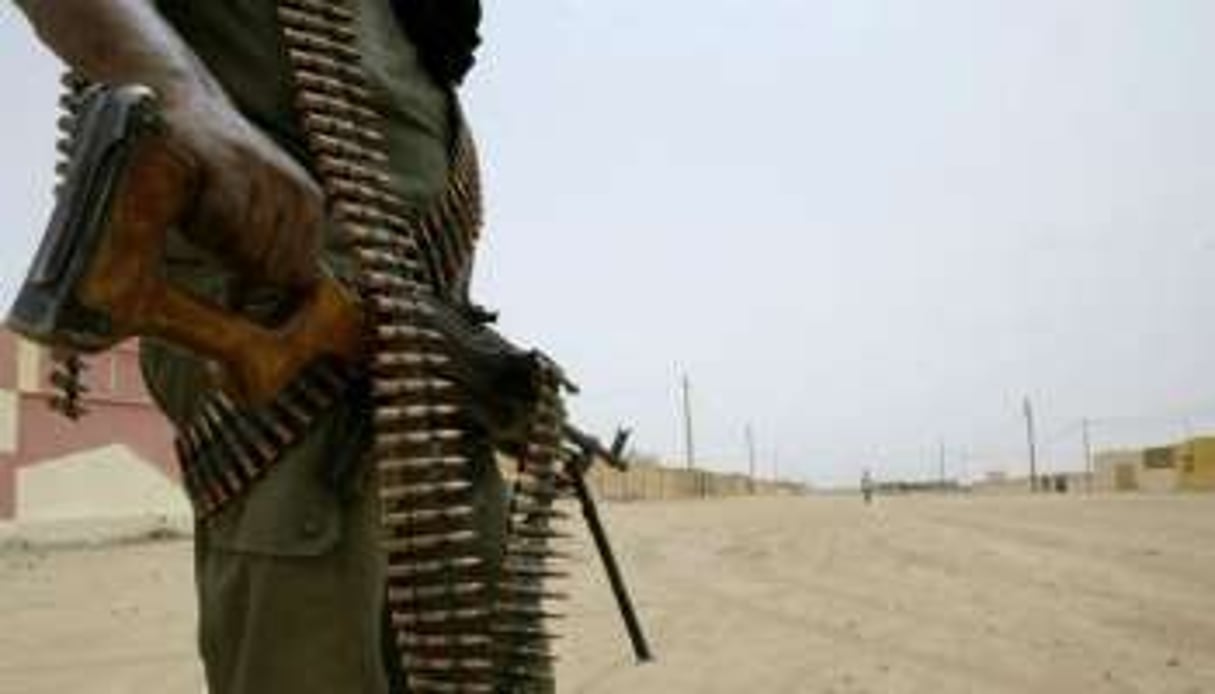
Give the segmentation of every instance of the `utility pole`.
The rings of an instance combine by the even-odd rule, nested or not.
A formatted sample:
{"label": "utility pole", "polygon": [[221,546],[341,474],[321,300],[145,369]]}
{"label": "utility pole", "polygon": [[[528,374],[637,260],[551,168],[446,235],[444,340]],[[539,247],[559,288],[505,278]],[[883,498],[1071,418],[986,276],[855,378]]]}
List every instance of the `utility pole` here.
{"label": "utility pole", "polygon": [[[695,471],[696,463],[691,396],[691,389],[690,380],[686,372],[682,375],[682,396],[685,444],[685,467],[690,472]],[[707,482],[704,473],[698,473],[693,476],[698,495],[703,498],[708,495]]]}
{"label": "utility pole", "polygon": [[1089,494],[1092,494],[1094,479],[1094,463],[1090,433],[1090,423],[1088,418],[1084,418],[1081,423],[1082,427],[1082,434],[1085,458],[1086,484],[1086,489]]}
{"label": "utility pole", "polygon": [[1026,422],[1026,426],[1030,471],[1030,483],[1032,492],[1038,491],[1037,461],[1036,440],[1032,406],[1029,397],[1025,396],[1023,403],[1023,409]]}
{"label": "utility pole", "polygon": [[755,494],[756,484],[756,454],[754,434],[752,425],[748,423],[745,430],[748,460],[748,466],[749,490],[751,494]]}
{"label": "utility pole", "polygon": [[695,457],[693,427],[691,404],[691,388],[689,378],[685,372],[682,377],[682,394],[685,448],[685,463],[687,470],[695,469]]}
{"label": "utility pole", "polygon": [[946,472],[946,446],[944,438],[939,440],[938,454],[939,476],[939,483],[942,491],[946,490],[946,481],[947,477]]}

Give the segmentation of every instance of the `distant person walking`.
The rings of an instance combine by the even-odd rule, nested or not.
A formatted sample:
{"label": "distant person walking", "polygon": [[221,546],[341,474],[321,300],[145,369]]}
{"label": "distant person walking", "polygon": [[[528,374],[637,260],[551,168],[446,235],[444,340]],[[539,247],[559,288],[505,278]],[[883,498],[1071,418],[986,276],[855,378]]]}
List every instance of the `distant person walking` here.
{"label": "distant person walking", "polygon": [[862,474],[860,485],[865,505],[871,505],[874,489],[873,479],[869,470],[865,469]]}

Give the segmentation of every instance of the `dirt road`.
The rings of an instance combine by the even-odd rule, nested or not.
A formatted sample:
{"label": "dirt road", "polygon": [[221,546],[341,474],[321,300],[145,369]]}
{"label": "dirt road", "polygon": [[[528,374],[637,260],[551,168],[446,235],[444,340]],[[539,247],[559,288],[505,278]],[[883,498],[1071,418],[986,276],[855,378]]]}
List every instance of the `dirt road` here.
{"label": "dirt road", "polygon": [[[791,498],[608,506],[605,513],[660,661],[634,668],[609,593],[587,541],[576,542],[579,563],[567,587],[572,595],[560,645],[561,692],[613,693],[722,692],[1009,692],[1154,692],[1188,694],[1215,692],[1215,496],[1038,499],[1003,497],[882,499],[867,509],[855,498]],[[199,694],[203,686],[193,654],[188,541],[81,550],[8,551],[0,555],[0,694],[124,693]]]}

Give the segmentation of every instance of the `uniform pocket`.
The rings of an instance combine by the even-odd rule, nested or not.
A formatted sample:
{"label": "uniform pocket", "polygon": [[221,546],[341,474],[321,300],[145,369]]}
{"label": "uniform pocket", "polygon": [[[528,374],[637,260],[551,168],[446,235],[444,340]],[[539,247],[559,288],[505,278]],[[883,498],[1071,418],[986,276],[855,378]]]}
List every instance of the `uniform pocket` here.
{"label": "uniform pocket", "polygon": [[[343,418],[326,415],[305,439],[283,454],[283,458],[239,498],[207,521],[205,531],[209,549],[284,557],[320,556],[334,549],[342,535],[342,516],[346,501],[326,479],[331,457],[349,432],[341,424]],[[204,454],[202,463],[214,466],[222,464],[214,445]]]}

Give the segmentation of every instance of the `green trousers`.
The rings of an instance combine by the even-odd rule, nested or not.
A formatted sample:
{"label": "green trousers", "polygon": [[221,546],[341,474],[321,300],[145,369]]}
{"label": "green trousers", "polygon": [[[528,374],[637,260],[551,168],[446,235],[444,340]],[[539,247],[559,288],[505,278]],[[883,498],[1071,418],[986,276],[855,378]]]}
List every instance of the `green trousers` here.
{"label": "green trousers", "polygon": [[[385,654],[384,555],[378,544],[380,529],[374,471],[366,455],[369,426],[362,407],[345,402],[326,414],[304,439],[242,497],[196,527],[195,550],[199,645],[210,694],[399,694],[392,656]],[[492,568],[497,564],[505,521],[507,491],[489,449],[474,457],[474,491],[483,556]],[[202,381],[194,365],[164,346],[151,345],[145,349],[145,377],[170,414],[187,405]],[[204,451],[204,457],[218,455],[218,451]]]}
{"label": "green trousers", "polygon": [[[346,449],[361,443],[341,417],[332,417],[286,458],[242,500],[198,527],[196,537],[196,576],[199,612],[199,643],[211,694],[262,694],[279,691],[294,694],[386,694],[393,662],[384,656],[384,556],[377,541],[380,536],[375,476],[367,464],[353,466],[342,488],[335,488],[327,462],[361,451]],[[505,525],[505,490],[492,456],[480,456],[476,463],[478,524],[487,558],[493,560]]]}

